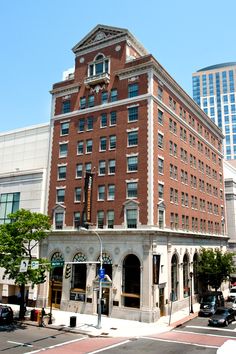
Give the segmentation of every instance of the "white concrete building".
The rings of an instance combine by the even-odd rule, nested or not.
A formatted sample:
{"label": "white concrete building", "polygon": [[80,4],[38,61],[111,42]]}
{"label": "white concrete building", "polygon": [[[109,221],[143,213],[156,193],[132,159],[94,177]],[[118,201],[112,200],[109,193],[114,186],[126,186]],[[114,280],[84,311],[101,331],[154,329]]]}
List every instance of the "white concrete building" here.
{"label": "white concrete building", "polygon": [[[1,163],[0,174],[0,224],[6,222],[8,214],[22,208],[37,212],[45,213],[47,173],[50,129],[50,123],[42,124],[0,133],[0,159]],[[3,279],[3,269],[0,269],[0,302],[16,301],[18,289],[13,280]],[[28,295],[29,301],[33,300],[36,296],[37,289],[29,289]],[[37,248],[36,252],[35,257],[39,253]]]}

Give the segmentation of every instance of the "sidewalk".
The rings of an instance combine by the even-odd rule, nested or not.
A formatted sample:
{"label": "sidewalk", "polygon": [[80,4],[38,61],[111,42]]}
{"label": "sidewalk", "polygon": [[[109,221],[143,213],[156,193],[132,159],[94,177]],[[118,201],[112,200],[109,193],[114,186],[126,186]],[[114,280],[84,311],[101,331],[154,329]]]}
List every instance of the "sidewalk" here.
{"label": "sidewalk", "polygon": [[[124,337],[137,337],[166,332],[186,322],[192,318],[196,317],[199,309],[199,304],[194,304],[193,308],[194,312],[193,314],[189,314],[189,308],[186,308],[171,315],[171,323],[169,324],[170,320],[170,316],[164,316],[154,323],[146,323],[135,321],[124,320],[105,316],[102,316],[101,321],[101,329],[97,329],[97,315],[91,315],[81,314],[53,309],[52,314],[52,325],[47,325],[47,327],[59,330],[63,330],[87,335],[90,336]],[[27,308],[25,324],[30,325],[38,326],[38,322],[32,321],[30,319],[31,308]],[[70,317],[76,317],[76,327],[70,327]],[[19,309],[19,305],[10,305],[14,311],[14,315],[17,316]],[[49,308],[45,309],[47,315],[49,312]]]}

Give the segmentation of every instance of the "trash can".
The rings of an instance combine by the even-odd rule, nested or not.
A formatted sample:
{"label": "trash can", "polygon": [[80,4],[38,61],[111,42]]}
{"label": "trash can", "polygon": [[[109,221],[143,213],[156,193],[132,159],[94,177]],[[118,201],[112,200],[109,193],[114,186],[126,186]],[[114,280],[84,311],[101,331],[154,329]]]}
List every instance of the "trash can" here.
{"label": "trash can", "polygon": [[33,321],[35,321],[35,309],[31,310],[30,320]]}
{"label": "trash can", "polygon": [[71,316],[70,319],[70,327],[76,327],[76,316]]}

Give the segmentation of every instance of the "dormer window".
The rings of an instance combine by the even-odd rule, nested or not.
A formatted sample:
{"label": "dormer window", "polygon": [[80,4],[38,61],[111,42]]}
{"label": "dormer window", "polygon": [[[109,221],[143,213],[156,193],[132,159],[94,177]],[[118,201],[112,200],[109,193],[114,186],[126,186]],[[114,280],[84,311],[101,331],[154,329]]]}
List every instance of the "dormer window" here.
{"label": "dormer window", "polygon": [[85,80],[85,84],[88,86],[94,85],[99,83],[102,82],[108,83],[110,79],[109,72],[109,59],[102,54],[98,54],[94,59],[94,61],[89,63],[88,66],[88,76]]}

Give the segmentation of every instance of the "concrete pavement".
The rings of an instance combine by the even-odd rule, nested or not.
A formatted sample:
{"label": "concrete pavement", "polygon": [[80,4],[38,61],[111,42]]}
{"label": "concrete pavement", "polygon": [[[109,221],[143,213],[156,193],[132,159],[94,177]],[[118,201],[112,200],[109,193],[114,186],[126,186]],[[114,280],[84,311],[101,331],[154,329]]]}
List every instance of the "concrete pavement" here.
{"label": "concrete pavement", "polygon": [[[103,316],[101,319],[101,329],[97,329],[97,315],[90,315],[64,311],[53,309],[52,314],[52,324],[47,326],[48,328],[61,329],[90,336],[124,337],[137,337],[166,332],[197,316],[199,308],[199,304],[194,304],[193,309],[195,313],[189,314],[189,307],[174,313],[170,316],[164,316],[154,323],[146,323],[135,321],[125,320]],[[26,319],[24,322],[29,325],[38,326],[38,322],[30,320],[30,315],[32,308],[27,308]],[[14,315],[17,316],[19,309],[19,305],[10,305],[14,311]],[[75,317],[75,326],[70,327],[71,316]],[[49,308],[45,309],[47,315],[49,312]]]}

